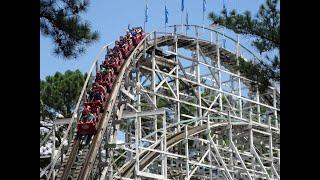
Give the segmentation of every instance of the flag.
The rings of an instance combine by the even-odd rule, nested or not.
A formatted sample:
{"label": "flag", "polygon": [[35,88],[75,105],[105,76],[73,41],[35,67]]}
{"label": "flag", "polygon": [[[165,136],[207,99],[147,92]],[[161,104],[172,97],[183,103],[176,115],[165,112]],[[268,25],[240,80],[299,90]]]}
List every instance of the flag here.
{"label": "flag", "polygon": [[145,13],[145,22],[148,22],[148,4],[146,4]]}
{"label": "flag", "polygon": [[167,9],[165,5],[165,24],[168,23],[168,14],[169,14]]}
{"label": "flag", "polygon": [[189,28],[188,24],[189,26],[188,19],[188,12],[186,12],[186,26],[187,24],[186,29],[187,31]]}
{"label": "flag", "polygon": [[203,20],[204,18],[204,13],[206,10],[206,0],[203,0]]}
{"label": "flag", "polygon": [[184,11],[184,0],[181,0],[181,11]]}

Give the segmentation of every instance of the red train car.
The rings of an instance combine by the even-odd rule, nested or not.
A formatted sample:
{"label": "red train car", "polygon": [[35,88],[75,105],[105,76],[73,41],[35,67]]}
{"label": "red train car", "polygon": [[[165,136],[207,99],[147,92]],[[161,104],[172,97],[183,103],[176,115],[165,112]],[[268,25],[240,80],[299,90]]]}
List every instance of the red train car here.
{"label": "red train car", "polygon": [[77,130],[78,135],[91,135],[96,133],[96,121],[88,121],[82,122],[84,121],[79,121],[77,125],[78,132]]}
{"label": "red train car", "polygon": [[78,121],[77,126],[77,134],[81,136],[82,135],[94,135],[97,131],[96,127],[98,122],[100,113],[104,112],[103,107],[104,102],[108,101],[109,96],[112,89],[113,83],[117,76],[126,58],[128,58],[134,49],[141,41],[145,35],[141,27],[131,29],[127,34],[125,38],[121,37],[120,40],[116,42],[116,46],[108,52],[110,52],[103,63],[100,67],[104,67],[107,71],[98,72],[92,89],[88,93],[89,97],[84,104],[84,108]]}

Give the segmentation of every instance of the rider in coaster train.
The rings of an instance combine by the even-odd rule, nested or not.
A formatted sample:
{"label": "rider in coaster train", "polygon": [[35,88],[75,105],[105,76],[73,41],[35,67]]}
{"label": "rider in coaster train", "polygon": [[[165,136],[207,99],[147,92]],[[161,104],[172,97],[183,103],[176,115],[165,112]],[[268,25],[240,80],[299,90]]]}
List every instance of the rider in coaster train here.
{"label": "rider in coaster train", "polygon": [[94,121],[96,120],[96,116],[90,111],[92,110],[91,106],[85,106],[83,110],[82,111],[80,119],[82,121]]}
{"label": "rider in coaster train", "polygon": [[121,47],[121,42],[122,44],[121,40],[119,41],[115,41],[115,44],[114,49],[119,49],[117,48]]}
{"label": "rider in coaster train", "polygon": [[93,91],[97,91],[100,92],[104,97],[106,95],[106,91],[105,87],[104,87],[97,82],[93,84],[93,89],[92,87]]}
{"label": "rider in coaster train", "polygon": [[102,65],[100,65],[100,74],[101,74],[99,78],[100,79],[98,79],[95,81],[104,86],[103,83],[108,82],[110,79],[110,77],[113,81],[114,76],[114,72],[112,68],[110,69],[111,68],[107,68]]}
{"label": "rider in coaster train", "polygon": [[104,68],[106,69],[103,77],[101,80],[101,81],[98,82],[99,84],[106,88],[107,92],[110,93],[111,91],[112,86],[114,79],[115,81],[115,76],[113,68]]}
{"label": "rider in coaster train", "polygon": [[91,113],[96,117],[98,117],[100,109],[100,107],[94,103],[91,109]]}
{"label": "rider in coaster train", "polygon": [[127,29],[126,34],[127,39],[128,38],[132,38],[132,35]]}
{"label": "rider in coaster train", "polygon": [[104,98],[101,92],[98,91],[94,91],[93,94],[92,101],[98,101],[96,100],[104,101]]}
{"label": "rider in coaster train", "polygon": [[114,70],[112,68],[108,68],[106,71],[106,78],[111,78],[113,81],[114,77]]}
{"label": "rider in coaster train", "polygon": [[[103,101],[104,101],[104,95],[105,95],[102,90],[99,89],[95,87],[93,87],[88,93],[89,97],[88,98],[88,102],[94,102],[98,100]],[[94,85],[92,86],[95,86],[95,82]]]}
{"label": "rider in coaster train", "polygon": [[101,65],[100,66],[100,73],[102,74],[106,74],[107,73],[107,69]]}
{"label": "rider in coaster train", "polygon": [[136,33],[135,29],[131,29],[130,32],[133,37],[135,37],[137,35],[137,31]]}
{"label": "rider in coaster train", "polygon": [[97,72],[95,80],[95,82],[99,82],[103,80],[105,74],[103,71],[102,72],[100,68],[100,72]]}
{"label": "rider in coaster train", "polygon": [[113,49],[113,54],[121,59],[123,59],[122,54],[120,48],[122,48],[122,44],[124,44],[119,42],[119,41],[116,41],[116,45]]}
{"label": "rider in coaster train", "polygon": [[[99,82],[104,82],[106,78],[108,75],[109,69],[102,65],[100,65],[100,71],[99,72],[100,76],[98,80],[98,81],[95,82],[101,83]],[[98,76],[98,73],[97,74]]]}

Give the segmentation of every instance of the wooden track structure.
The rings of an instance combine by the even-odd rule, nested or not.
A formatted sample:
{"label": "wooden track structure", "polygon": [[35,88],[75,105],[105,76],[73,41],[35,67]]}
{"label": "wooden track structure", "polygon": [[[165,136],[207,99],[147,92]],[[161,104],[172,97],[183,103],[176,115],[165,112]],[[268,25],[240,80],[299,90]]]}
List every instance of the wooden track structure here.
{"label": "wooden track structure", "polygon": [[[215,33],[217,37],[215,43],[198,37],[173,33],[151,32],[139,44],[127,59],[121,69],[114,84],[109,100],[105,105],[106,110],[99,122],[97,134],[93,137],[89,145],[83,146],[81,141],[75,138],[75,122],[77,111],[75,113],[64,138],[69,140],[64,160],[59,158],[61,154],[65,154],[61,145],[48,173],[48,178],[55,174],[56,179],[180,179],[280,179],[280,91],[274,87],[268,88],[266,92],[259,94],[258,88],[252,85],[252,81],[237,71],[238,62],[234,59],[241,58],[238,52],[231,52],[219,46],[220,33],[211,29],[209,33]],[[77,110],[98,66],[99,59],[95,58],[77,105]],[[115,145],[117,133],[122,125],[126,138],[124,145]],[[167,117],[168,111],[158,106],[159,101],[164,101],[169,105],[174,114],[173,120]],[[223,88],[224,83],[230,85],[230,91]],[[192,114],[183,110],[191,108],[195,109]],[[185,51],[192,52],[192,57],[188,57]],[[100,154],[104,148],[106,155]],[[245,63],[253,63],[247,59]],[[206,91],[210,95],[204,95]]]}

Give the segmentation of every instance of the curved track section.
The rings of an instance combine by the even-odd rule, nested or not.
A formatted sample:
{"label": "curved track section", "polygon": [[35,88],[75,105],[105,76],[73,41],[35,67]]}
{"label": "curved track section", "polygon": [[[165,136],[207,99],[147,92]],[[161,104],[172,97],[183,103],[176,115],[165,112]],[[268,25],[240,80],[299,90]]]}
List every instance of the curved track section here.
{"label": "curved track section", "polygon": [[[145,37],[127,59],[123,65],[114,86],[102,120],[98,127],[98,132],[93,138],[88,149],[88,153],[82,158],[78,155],[66,165],[71,167],[68,173],[75,179],[211,179],[280,179],[280,91],[275,87],[271,87],[265,92],[261,93],[251,80],[237,72],[238,59],[242,58],[248,63],[255,63],[249,59],[244,59],[242,50],[246,51],[239,42],[235,42],[236,53],[220,47],[220,40],[222,36],[219,32],[194,26],[195,33],[187,36],[175,32],[171,33],[153,32]],[[53,174],[62,161],[58,156],[64,153],[62,147],[58,154],[51,169]],[[124,133],[125,137],[124,143],[117,144],[116,137],[119,130]],[[70,137],[69,149],[72,148],[72,130],[65,137]],[[81,170],[71,170],[77,163],[81,166]],[[89,74],[93,75],[94,64]],[[89,79],[87,79],[84,91],[87,87]],[[204,35],[207,30],[210,36]],[[73,130],[71,123],[68,129]],[[203,35],[198,34],[202,29]]]}

